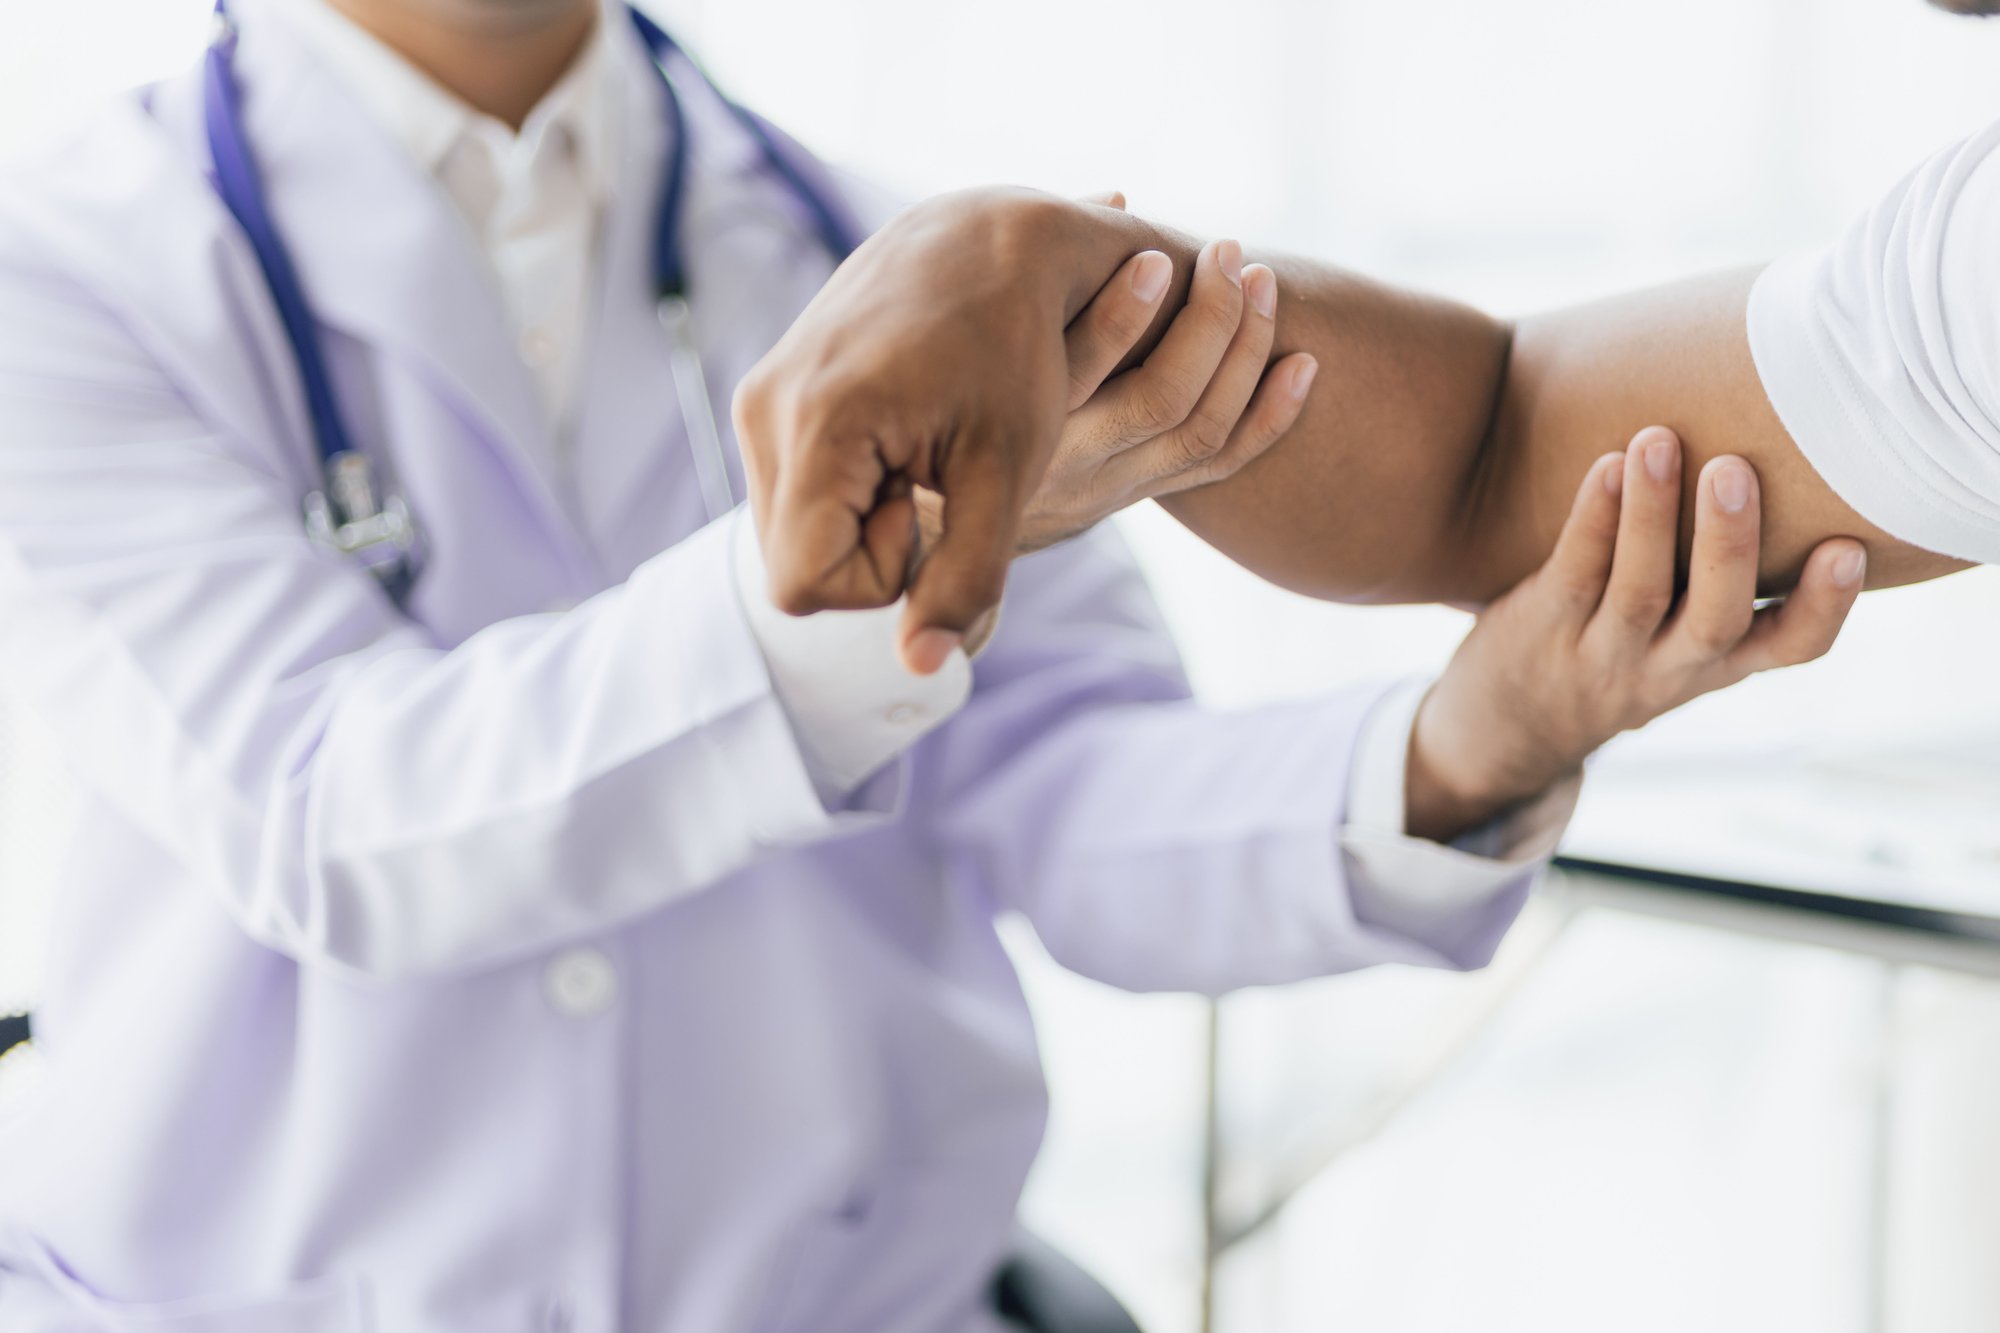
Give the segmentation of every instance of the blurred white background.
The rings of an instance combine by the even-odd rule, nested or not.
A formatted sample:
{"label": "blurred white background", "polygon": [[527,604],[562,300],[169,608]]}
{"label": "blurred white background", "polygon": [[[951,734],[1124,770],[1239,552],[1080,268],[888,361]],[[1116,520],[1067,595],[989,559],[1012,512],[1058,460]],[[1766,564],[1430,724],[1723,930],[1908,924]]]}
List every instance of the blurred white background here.
{"label": "blurred white background", "polygon": [[[928,0],[677,0],[660,11],[730,89],[829,157],[911,193],[1004,179],[1077,193],[1122,187],[1136,209],[1194,229],[1302,251],[1516,313],[1819,243],[1926,153],[2000,115],[2000,25],[1942,16],[1915,0],[1429,0],[1018,0],[1008,5],[941,5]],[[1913,1023],[1911,1041],[1991,1053],[1984,995],[1932,978],[1887,985],[1872,963],[1615,918],[1587,920],[1558,939],[1470,1059],[1220,1270],[1217,1325],[1231,1329],[1860,1329],[1874,1325],[1858,1268],[1882,1212],[1859,1152],[1885,1023]],[[1053,972],[1024,941],[1056,1084],[1057,1121],[1029,1206],[1035,1220],[1101,1269],[1159,1333],[1197,1326],[1199,1145],[1205,1010],[1180,997],[1130,999]],[[1709,757],[1917,744],[1999,721],[2000,578],[1986,571],[1867,600],[1828,661],[1700,703],[1637,745]],[[1206,552],[1155,512],[1128,521],[1206,697],[1230,706],[1439,665],[1464,628],[1449,611],[1324,608],[1267,589]],[[1249,1149],[1284,1142],[1331,1108],[1365,1103],[1400,1059],[1456,1028],[1507,975],[1479,980],[1382,974],[1245,1000],[1225,1015],[1223,1132]],[[188,62],[205,35],[204,0],[0,0],[0,149],[113,90]],[[42,836],[65,808],[57,764],[22,718],[0,721],[0,1010],[33,995]],[[2000,1295],[1920,1267],[1888,1299],[1890,1324],[1919,1333],[2000,1328]],[[1993,1253],[2000,1232],[1926,1201],[1925,1253]],[[1940,1169],[1977,1194],[2000,1166],[1947,1156]]]}

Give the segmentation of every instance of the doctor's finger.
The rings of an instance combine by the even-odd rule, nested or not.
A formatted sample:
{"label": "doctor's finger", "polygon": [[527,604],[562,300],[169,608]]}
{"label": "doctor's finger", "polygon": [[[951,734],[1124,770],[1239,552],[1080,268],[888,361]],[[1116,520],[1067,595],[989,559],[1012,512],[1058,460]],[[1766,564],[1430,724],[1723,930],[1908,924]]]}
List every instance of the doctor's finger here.
{"label": "doctor's finger", "polygon": [[1126,197],[1122,191],[1112,190],[1087,195],[1082,197],[1083,202],[1121,211],[1125,211],[1127,207]]}
{"label": "doctor's finger", "polygon": [[1647,645],[1674,603],[1677,560],[1682,466],[1679,439],[1665,428],[1653,427],[1637,434],[1626,452],[1617,543],[1598,624],[1616,641],[1629,648]]}
{"label": "doctor's finger", "polygon": [[1074,411],[1088,401],[1150,326],[1173,277],[1172,261],[1162,252],[1149,249],[1129,258],[1070,324],[1065,334],[1069,379],[1068,409]]}
{"label": "doctor's finger", "polygon": [[1712,662],[1730,653],[1750,629],[1754,612],[1760,540],[1760,488],[1755,470],[1743,459],[1725,455],[1706,465],[1696,484],[1695,514],[1687,591],[1660,648],[1684,663]]}
{"label": "doctor's finger", "polygon": [[918,568],[908,594],[902,629],[902,649],[906,667],[919,674],[933,674],[963,642],[968,630],[999,603],[1019,524],[1019,484],[1007,461],[1025,451],[995,446],[993,440],[969,441],[953,451],[953,464],[938,486],[944,497],[941,534]]}
{"label": "doctor's finger", "polygon": [[1759,611],[1749,634],[1728,659],[1732,672],[1738,676],[1783,666],[1796,665],[1821,657],[1833,645],[1862,588],[1866,572],[1866,551],[1859,541],[1839,537],[1820,544],[1808,558],[1797,586],[1782,604]]}
{"label": "doctor's finger", "polygon": [[1601,456],[1586,473],[1552,554],[1537,578],[1576,623],[1586,623],[1601,604],[1618,541],[1625,461],[1624,453],[1611,453]]}
{"label": "doctor's finger", "polygon": [[1199,255],[1187,300],[1145,362],[1104,385],[1104,403],[1122,438],[1133,441],[1149,439],[1182,424],[1194,410],[1239,330],[1245,306],[1240,244],[1227,240],[1209,243]]}

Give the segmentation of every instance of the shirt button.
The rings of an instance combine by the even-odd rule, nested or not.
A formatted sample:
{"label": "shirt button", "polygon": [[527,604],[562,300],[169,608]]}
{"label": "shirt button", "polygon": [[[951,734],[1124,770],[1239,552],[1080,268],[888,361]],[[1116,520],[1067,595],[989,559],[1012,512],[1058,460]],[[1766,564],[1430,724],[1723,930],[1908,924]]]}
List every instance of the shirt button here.
{"label": "shirt button", "polygon": [[556,355],[556,340],[543,329],[529,329],[521,338],[520,350],[523,360],[532,368],[540,369],[551,365]]}
{"label": "shirt button", "polygon": [[899,703],[889,708],[884,716],[891,725],[906,726],[922,721],[927,715],[926,710],[918,705],[907,703]]}
{"label": "shirt button", "polygon": [[545,974],[545,985],[548,1001],[557,1012],[567,1017],[579,1019],[595,1016],[609,1007],[615,995],[617,982],[615,966],[603,953],[593,948],[580,947],[564,951],[550,961]]}

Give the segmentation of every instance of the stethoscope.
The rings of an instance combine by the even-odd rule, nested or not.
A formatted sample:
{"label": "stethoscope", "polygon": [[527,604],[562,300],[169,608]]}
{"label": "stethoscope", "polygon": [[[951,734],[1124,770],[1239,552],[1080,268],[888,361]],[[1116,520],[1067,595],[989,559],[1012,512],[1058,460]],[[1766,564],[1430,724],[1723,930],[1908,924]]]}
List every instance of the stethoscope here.
{"label": "stethoscope", "polygon": [[[297,366],[321,468],[321,485],[303,499],[305,530],[314,541],[372,571],[400,605],[414,584],[421,561],[421,534],[401,491],[383,486],[372,461],[354,446],[333,388],[313,316],[286,246],[269,213],[256,163],[247,145],[233,60],[238,36],[224,0],[216,0],[217,32],[205,59],[204,112],[216,190],[255,252]],[[765,164],[791,191],[821,243],[838,263],[859,245],[860,233],[832,193],[814,183],[811,170],[766,121],[725,97],[664,30],[635,8],[628,11],[660,74],[673,146],[662,191],[653,249],[654,286],[658,315],[671,340],[669,369],[688,436],[699,489],[711,522],[736,507],[690,309],[680,241],[689,157],[686,119],[666,63],[678,55],[757,144]]]}

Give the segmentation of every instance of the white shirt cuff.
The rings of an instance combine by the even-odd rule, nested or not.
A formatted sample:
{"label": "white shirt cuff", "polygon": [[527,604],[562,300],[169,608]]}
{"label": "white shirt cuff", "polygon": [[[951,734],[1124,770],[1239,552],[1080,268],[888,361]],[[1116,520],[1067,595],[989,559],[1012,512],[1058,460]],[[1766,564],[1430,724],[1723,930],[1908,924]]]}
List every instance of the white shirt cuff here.
{"label": "white shirt cuff", "polygon": [[1581,787],[1580,777],[1566,779],[1535,799],[1446,845],[1407,835],[1406,767],[1411,736],[1418,711],[1432,682],[1414,679],[1389,692],[1375,707],[1363,726],[1351,759],[1346,820],[1341,833],[1341,847],[1351,860],[1350,891],[1358,920],[1419,938],[1462,914],[1487,905],[1553,853],[1574,812]]}
{"label": "white shirt cuff", "polygon": [[728,520],[736,525],[732,564],[738,594],[817,793],[830,810],[842,807],[868,780],[963,706],[971,692],[971,669],[965,653],[957,650],[936,674],[923,678],[904,669],[897,651],[901,604],[873,611],[821,613],[805,617],[785,615],[771,600],[765,562],[747,506]]}

